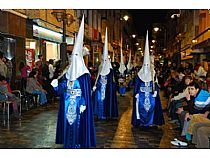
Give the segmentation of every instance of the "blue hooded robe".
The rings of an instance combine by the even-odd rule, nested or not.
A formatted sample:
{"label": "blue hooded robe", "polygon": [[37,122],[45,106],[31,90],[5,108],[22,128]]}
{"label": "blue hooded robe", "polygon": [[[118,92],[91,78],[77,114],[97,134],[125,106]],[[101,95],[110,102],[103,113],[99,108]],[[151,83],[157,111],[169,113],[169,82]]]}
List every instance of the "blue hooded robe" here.
{"label": "blue hooded robe", "polygon": [[153,82],[151,81],[150,81],[148,86],[146,86],[145,82],[144,82],[137,76],[135,79],[133,101],[132,122],[131,122],[133,126],[140,126],[159,125],[163,125],[164,123],[164,119],[163,115],[161,102],[160,99],[158,86],[159,85],[155,84],[155,91],[157,91],[157,96],[155,97],[153,97],[152,86]]}
{"label": "blue hooded robe", "polygon": [[105,76],[102,76],[100,75],[96,85],[96,90],[93,94],[94,105],[94,110],[99,119],[114,118],[118,117],[118,110],[117,99],[116,88],[116,84],[113,80],[114,76],[113,75],[113,70],[111,69],[109,74]]}
{"label": "blue hooded robe", "polygon": [[[59,112],[58,113],[58,117],[56,133],[56,142],[59,142],[59,144],[64,144],[64,148],[88,148],[95,147],[96,145],[96,139],[94,122],[92,109],[91,102],[91,92],[90,75],[86,73],[81,76],[74,81],[73,91],[69,90],[67,90],[67,81],[65,77],[64,78],[61,83],[62,83],[66,85],[60,88],[65,89],[65,90],[61,96]],[[81,114],[80,111],[80,106],[85,104],[86,108]],[[70,97],[71,99],[74,94],[76,89],[76,98],[70,101]],[[69,108],[70,105],[75,108]]]}

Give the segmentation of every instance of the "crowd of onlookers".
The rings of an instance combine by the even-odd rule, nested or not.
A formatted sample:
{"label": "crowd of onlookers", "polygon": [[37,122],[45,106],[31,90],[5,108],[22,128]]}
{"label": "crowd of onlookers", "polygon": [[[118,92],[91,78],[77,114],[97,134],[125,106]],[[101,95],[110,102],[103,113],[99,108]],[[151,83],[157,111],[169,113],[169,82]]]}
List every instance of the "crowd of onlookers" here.
{"label": "crowd of onlookers", "polygon": [[[210,146],[209,142],[210,138],[210,62],[207,62],[205,58],[198,64],[194,66],[190,63],[185,63],[185,65],[176,66],[176,63],[172,63],[171,65],[165,65],[161,67],[157,70],[159,82],[161,87],[164,91],[165,96],[168,100],[168,105],[166,109],[170,118],[170,123],[175,123],[179,127],[182,140],[195,144],[197,148],[209,148]],[[175,145],[181,146],[180,141],[175,140],[172,144],[178,142]]]}
{"label": "crowd of onlookers", "polygon": [[[43,56],[39,54],[37,62],[36,60],[35,62],[35,66],[32,70],[25,62],[20,62],[18,69],[19,71],[20,77],[19,81],[16,86],[20,90],[21,96],[27,96],[31,95],[33,97],[33,95],[37,97],[33,98],[33,99],[38,99],[39,105],[42,106],[46,106],[50,103],[54,101],[56,97],[56,93],[54,89],[51,84],[51,81],[55,78],[57,78],[59,74],[62,70],[61,69],[61,60],[56,61],[55,64],[53,58],[48,61],[43,61]],[[14,94],[11,88],[11,85],[12,67],[11,61],[7,59],[2,55],[4,54],[0,52],[0,106],[2,106],[4,102],[9,101],[13,104],[13,112],[17,117],[18,115],[18,108],[22,100],[21,99],[19,95],[19,97]],[[31,104],[29,108],[33,108]]]}

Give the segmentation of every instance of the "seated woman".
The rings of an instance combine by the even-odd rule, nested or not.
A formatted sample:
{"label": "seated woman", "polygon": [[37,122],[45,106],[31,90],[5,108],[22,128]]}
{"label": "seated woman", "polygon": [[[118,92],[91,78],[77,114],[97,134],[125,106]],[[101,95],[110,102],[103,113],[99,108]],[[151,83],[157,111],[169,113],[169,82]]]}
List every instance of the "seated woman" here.
{"label": "seated woman", "polygon": [[0,101],[11,101],[13,105],[13,111],[15,115],[15,116],[19,116],[18,109],[17,107],[20,103],[20,99],[18,98],[13,94],[12,93],[12,92],[9,85],[8,84],[5,77],[4,76],[0,76]]}
{"label": "seated woman", "polygon": [[47,103],[47,98],[46,96],[47,92],[43,89],[41,85],[37,80],[38,72],[36,71],[31,71],[27,80],[26,91],[27,92],[31,94],[38,94],[39,96],[39,101],[40,105],[43,105]]}

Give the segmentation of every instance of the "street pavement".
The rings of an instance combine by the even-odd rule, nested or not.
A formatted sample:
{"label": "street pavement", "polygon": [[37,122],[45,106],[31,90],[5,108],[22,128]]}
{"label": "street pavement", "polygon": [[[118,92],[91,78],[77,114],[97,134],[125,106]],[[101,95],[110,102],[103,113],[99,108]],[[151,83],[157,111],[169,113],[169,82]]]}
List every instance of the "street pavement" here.
{"label": "street pavement", "polygon": [[[102,120],[98,120],[95,117],[96,139],[97,143],[96,147],[101,149],[108,148],[116,149],[120,148],[125,149],[155,149],[162,148],[166,149],[173,148],[179,148],[169,143],[172,139],[180,137],[180,131],[174,129],[175,127],[174,125],[169,123],[168,118],[166,113],[164,113],[166,124],[160,127],[154,127],[145,129],[137,128],[133,128],[131,124],[132,104],[132,90],[126,93],[125,98],[118,95],[119,109],[119,117],[116,119]],[[12,117],[9,123],[3,119],[2,111],[0,111],[0,148],[39,148],[37,149],[44,148],[48,149],[61,148],[64,146],[55,144],[56,125],[59,102],[57,101],[47,107],[38,107],[34,109],[27,111],[23,111],[21,119],[19,119]],[[161,91],[161,99],[163,108],[166,108],[167,102],[163,96],[162,98],[163,94]]]}

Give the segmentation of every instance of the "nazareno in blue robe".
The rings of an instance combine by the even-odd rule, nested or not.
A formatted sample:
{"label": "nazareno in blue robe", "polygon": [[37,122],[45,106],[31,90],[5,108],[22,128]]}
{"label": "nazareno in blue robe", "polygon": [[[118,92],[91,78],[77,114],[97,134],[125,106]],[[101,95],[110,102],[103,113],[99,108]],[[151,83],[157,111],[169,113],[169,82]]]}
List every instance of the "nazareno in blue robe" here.
{"label": "nazareno in blue robe", "polygon": [[107,82],[106,84],[105,93],[105,97],[102,101],[101,97],[102,95],[102,90],[101,75],[100,75],[96,85],[96,89],[94,93],[93,91],[93,97],[92,95],[93,101],[93,105],[95,114],[96,114],[99,119],[116,118],[118,117],[118,106],[116,90],[116,84],[114,81],[113,70],[111,69],[109,74],[105,76]]}
{"label": "nazareno in blue robe", "polygon": [[[72,141],[72,136],[70,132],[73,132],[73,129],[68,127],[67,123],[68,123],[66,119],[65,118],[66,115],[64,114],[65,104],[65,99],[67,87],[67,81],[65,77],[63,78],[62,82],[65,86],[59,88],[64,89],[66,89],[65,90],[61,96],[60,105],[58,115],[57,127],[56,132],[56,142],[60,144],[64,143],[65,141],[65,148],[88,148],[95,147],[96,145],[96,139],[94,122],[92,109],[91,100],[91,94],[90,75],[88,74],[84,74],[77,79],[79,82],[80,88],[82,92],[83,101],[85,102],[86,108],[83,113],[80,114],[79,131],[79,135],[76,136],[74,140],[78,141],[76,143]],[[64,129],[64,125],[65,127],[65,132]],[[65,134],[65,138],[64,140],[64,136]]]}
{"label": "nazareno in blue robe", "polygon": [[[134,85],[133,104],[132,119],[131,124],[134,126],[140,126],[159,125],[163,125],[164,123],[164,119],[162,109],[162,107],[159,94],[159,89],[157,84],[155,84],[155,91],[157,91],[157,96],[155,97],[151,96],[153,95],[152,88],[152,81],[150,81],[149,86],[150,87],[146,89],[149,91],[147,99],[148,102],[147,102],[150,107],[151,108],[145,108],[145,103],[144,105],[146,99],[145,94],[146,93],[141,91],[145,91],[145,82],[144,82],[137,76],[136,76]],[[139,118],[137,118],[136,109],[136,102],[138,102],[138,104]],[[139,101],[137,101],[136,95],[139,94]],[[141,90],[140,91],[140,86],[143,89]],[[149,98],[149,102],[148,100]]]}

